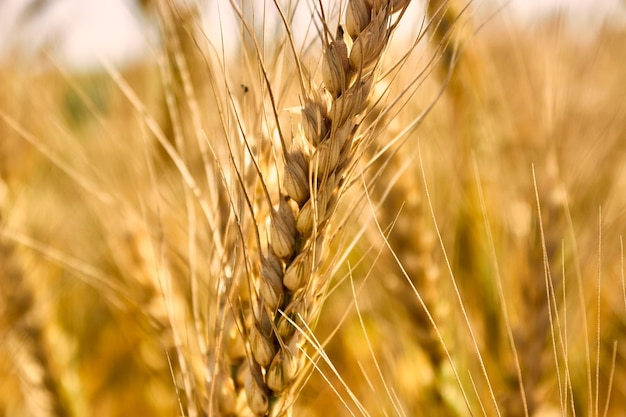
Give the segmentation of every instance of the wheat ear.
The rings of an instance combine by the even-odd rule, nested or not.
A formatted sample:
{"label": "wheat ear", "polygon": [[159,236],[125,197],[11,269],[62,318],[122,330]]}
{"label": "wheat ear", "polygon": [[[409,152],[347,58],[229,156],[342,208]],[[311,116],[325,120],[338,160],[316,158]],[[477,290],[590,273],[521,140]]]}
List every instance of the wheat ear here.
{"label": "wheat ear", "polygon": [[257,305],[253,305],[255,319],[248,337],[252,359],[246,387],[248,406],[257,415],[283,415],[289,412],[298,388],[294,382],[300,375],[305,357],[302,353],[304,339],[300,330],[311,324],[318,310],[320,297],[326,287],[327,279],[318,271],[322,262],[325,231],[336,208],[359,144],[363,142],[359,134],[360,117],[369,109],[368,97],[377,77],[377,68],[395,25],[392,15],[405,10],[409,1],[350,0],[347,4],[345,31],[339,26],[333,39],[329,39],[327,26],[323,40],[322,74],[324,83],[318,88],[303,89],[301,127],[288,150],[282,149],[285,162],[280,202],[270,215],[269,241],[266,255],[261,258]]}
{"label": "wheat ear", "polygon": [[72,414],[63,395],[63,391],[57,377],[53,371],[45,339],[45,328],[43,323],[34,316],[36,297],[23,272],[14,245],[4,240],[0,240],[0,329],[7,331],[4,342],[15,357],[16,370],[21,380],[24,398],[28,398],[27,406],[32,415],[62,417],[71,416]]}

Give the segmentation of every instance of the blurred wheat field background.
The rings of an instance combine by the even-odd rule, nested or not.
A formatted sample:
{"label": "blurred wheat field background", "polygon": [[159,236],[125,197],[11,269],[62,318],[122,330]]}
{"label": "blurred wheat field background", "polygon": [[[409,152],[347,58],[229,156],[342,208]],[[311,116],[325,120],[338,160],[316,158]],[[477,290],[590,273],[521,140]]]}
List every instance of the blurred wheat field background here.
{"label": "blurred wheat field background", "polygon": [[[24,60],[17,51],[0,68],[0,416],[249,416],[262,415],[325,416],[622,416],[626,409],[626,296],[623,235],[626,228],[626,28],[609,19],[593,34],[569,25],[561,13],[524,27],[512,20],[507,8],[487,10],[485,4],[443,1],[266,2],[264,10],[244,1],[216,2],[236,23],[234,33],[213,39],[200,24],[205,10],[184,2],[140,1],[158,40],[147,35],[148,55],[124,66],[105,61],[96,69],[73,71],[48,54]],[[380,39],[367,60],[355,52]]]}

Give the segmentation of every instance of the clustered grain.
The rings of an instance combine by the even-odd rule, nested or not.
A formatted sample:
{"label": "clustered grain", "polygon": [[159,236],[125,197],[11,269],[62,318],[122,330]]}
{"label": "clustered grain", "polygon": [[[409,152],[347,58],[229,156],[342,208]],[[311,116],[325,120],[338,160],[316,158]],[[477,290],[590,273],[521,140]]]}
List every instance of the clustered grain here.
{"label": "clustered grain", "polygon": [[260,258],[259,275],[255,281],[257,297],[251,299],[253,320],[247,332],[249,351],[249,363],[244,363],[246,378],[244,386],[248,408],[255,415],[284,415],[293,403],[289,395],[305,359],[301,352],[305,338],[293,323],[306,328],[317,312],[319,296],[324,290],[326,281],[318,272],[323,259],[325,230],[335,209],[357,146],[355,139],[361,117],[367,109],[370,92],[376,81],[378,63],[394,28],[392,16],[406,8],[410,1],[349,0],[345,18],[345,30],[340,25],[332,39],[323,38],[322,83],[319,87],[311,87],[302,98],[301,121],[300,128],[294,135],[289,149],[283,149],[284,162],[280,198],[276,207],[271,210],[267,248]]}

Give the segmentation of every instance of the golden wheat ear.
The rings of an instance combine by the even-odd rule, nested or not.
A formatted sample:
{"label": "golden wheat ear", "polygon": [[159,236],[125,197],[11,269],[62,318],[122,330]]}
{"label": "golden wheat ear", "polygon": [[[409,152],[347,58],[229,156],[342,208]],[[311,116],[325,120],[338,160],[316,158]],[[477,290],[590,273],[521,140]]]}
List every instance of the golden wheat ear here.
{"label": "golden wheat ear", "polygon": [[[341,196],[349,181],[349,176],[361,143],[368,141],[355,141],[364,114],[373,106],[369,99],[372,88],[377,83],[382,55],[400,18],[408,5],[409,1],[376,1],[352,0],[347,3],[346,25],[330,31],[324,10],[320,9],[322,32],[321,83],[303,79],[300,59],[294,43],[290,38],[301,86],[301,121],[295,130],[291,141],[283,140],[280,125],[277,129],[281,146],[275,149],[282,179],[278,185],[264,178],[258,155],[250,155],[260,179],[264,203],[270,205],[268,222],[260,221],[255,229],[267,231],[258,235],[255,244],[248,247],[247,254],[256,264],[249,269],[250,299],[239,307],[246,312],[239,323],[248,357],[248,364],[236,372],[246,374],[246,382],[242,385],[237,383],[237,375],[231,374],[228,379],[235,381],[233,394],[229,398],[240,397],[237,391],[245,387],[246,410],[255,415],[288,415],[306,377],[305,336],[301,330],[312,327],[330,277],[319,269],[328,256],[327,233]],[[278,122],[278,110],[265,64],[259,52],[259,63],[270,99],[270,112]],[[245,181],[237,174],[251,214],[259,200],[246,186]],[[286,30],[290,35],[288,23],[284,20]],[[223,410],[233,407],[217,406]]]}
{"label": "golden wheat ear", "polygon": [[[72,415],[57,372],[55,372],[54,359],[50,354],[46,334],[46,325],[36,311],[37,296],[26,276],[21,264],[16,246],[11,242],[0,235],[0,330],[3,339],[2,344],[10,352],[14,359],[13,363],[14,371],[18,376],[28,411],[31,415],[46,416],[68,417]],[[0,233],[3,226],[0,219]]]}

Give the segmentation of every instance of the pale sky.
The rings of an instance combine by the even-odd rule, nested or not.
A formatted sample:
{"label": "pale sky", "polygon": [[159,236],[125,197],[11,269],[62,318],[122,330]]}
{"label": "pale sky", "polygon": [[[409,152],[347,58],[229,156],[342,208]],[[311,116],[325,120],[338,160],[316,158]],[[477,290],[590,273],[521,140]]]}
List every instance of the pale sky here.
{"label": "pale sky", "polygon": [[[120,63],[146,50],[149,36],[138,12],[134,0],[48,0],[46,12],[26,22],[18,20],[30,3],[34,4],[38,0],[2,0],[0,4],[0,61],[10,49],[17,50],[23,55],[28,56],[39,50],[43,46],[51,47],[56,58],[63,62],[80,67],[97,65],[101,57]],[[580,32],[590,32],[607,16],[625,15],[626,0],[511,0],[505,11],[522,24],[528,24],[537,20],[537,16],[544,16],[561,11]],[[223,15],[230,15],[228,0],[211,0],[212,8],[207,14],[209,36],[217,40],[219,31],[218,7]],[[481,6],[494,0],[475,0],[475,4]],[[500,3],[506,0],[495,0]]]}

